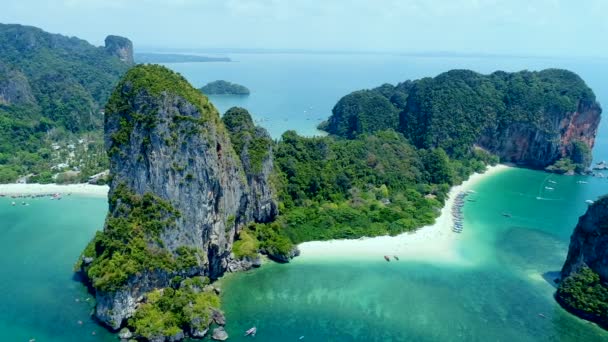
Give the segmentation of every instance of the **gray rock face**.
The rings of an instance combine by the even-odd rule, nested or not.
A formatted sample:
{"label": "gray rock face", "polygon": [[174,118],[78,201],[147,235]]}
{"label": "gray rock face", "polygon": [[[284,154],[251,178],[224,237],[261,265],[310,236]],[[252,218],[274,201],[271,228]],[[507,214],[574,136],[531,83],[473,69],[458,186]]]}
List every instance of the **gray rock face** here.
{"label": "gray rock face", "polygon": [[117,57],[124,62],[130,64],[134,64],[133,50],[133,46],[132,42],[128,39],[124,37],[110,35],[105,38],[105,48],[108,53],[112,55]]}
{"label": "gray rock face", "polygon": [[28,79],[22,72],[8,67],[1,62],[0,63],[0,75],[4,76],[0,78],[0,105],[24,105],[35,104],[36,102],[31,89]]}
{"label": "gray rock face", "polygon": [[212,339],[220,341],[224,341],[228,339],[228,335],[226,331],[225,331],[223,327],[219,327],[214,329],[212,335]]}
{"label": "gray rock face", "polygon": [[96,291],[96,301],[95,316],[102,322],[115,331],[121,328],[123,322],[134,314],[138,306],[143,300],[144,294],[158,288],[166,287],[174,276],[178,275],[184,277],[193,276],[203,272],[202,268],[198,269],[194,268],[192,269],[174,273],[169,273],[159,270],[143,273],[129,280],[127,284],[120,290],[113,292]]}
{"label": "gray rock face", "polygon": [[226,320],[224,315],[221,311],[215,310],[213,310],[212,317],[213,322],[218,325],[223,326],[226,324]]}
{"label": "gray rock face", "polygon": [[121,329],[118,335],[120,339],[122,339],[127,340],[132,338],[133,337],[133,333],[127,328],[122,328],[124,329]]}
{"label": "gray rock face", "polygon": [[237,259],[232,256],[228,263],[227,271],[231,272],[237,272],[246,271],[251,269],[260,267],[262,264],[262,260],[260,255],[255,256],[257,257],[252,257],[246,256],[241,259]]}
{"label": "gray rock face", "polygon": [[[128,239],[139,233],[138,241],[147,245],[145,251],[137,255],[125,253],[125,258],[139,258],[144,253],[165,253],[167,259],[153,269],[148,266],[127,274],[126,280],[121,280],[106,287],[97,286],[95,294],[97,301],[95,316],[114,331],[123,327],[127,319],[133,316],[149,291],[175,285],[176,280],[201,276],[217,279],[227,270],[233,270],[232,245],[241,228],[255,219],[264,222],[276,217],[276,204],[269,180],[272,169],[272,152],[270,143],[260,167],[253,168],[247,154],[240,156],[234,150],[231,139],[215,108],[180,76],[161,66],[139,65],[131,69],[115,90],[108,103],[105,116],[105,141],[110,161],[110,182],[108,222],[119,222],[123,219],[144,219],[153,226],[142,232],[138,223],[115,235],[116,226],[108,223],[104,230],[104,239],[111,239],[121,234]],[[225,325],[225,317],[218,310],[207,322],[196,316],[186,330],[174,336],[158,336],[159,341],[178,341],[189,335],[195,337],[206,336],[210,322]],[[83,260],[83,273],[93,277],[87,271],[106,260],[109,255],[100,253],[90,260]],[[203,289],[219,294],[220,290],[206,284]],[[158,207],[146,202],[146,198],[151,198],[165,207]],[[248,267],[261,264],[261,260],[247,260]],[[143,199],[137,208],[132,207],[134,197]],[[222,329],[215,334],[224,340],[227,336]],[[264,139],[271,140],[264,130]],[[242,159],[247,163],[247,168],[243,167]],[[149,213],[146,208],[155,208]]]}
{"label": "gray rock face", "polygon": [[[136,195],[153,194],[166,202],[179,213],[172,218],[171,225],[162,229],[154,242],[176,257],[178,248],[187,247],[196,251],[198,265],[185,269],[169,271],[159,269],[144,271],[130,277],[125,285],[111,292],[96,291],[97,302],[96,317],[115,331],[134,313],[144,294],[154,289],[168,287],[175,276],[185,277],[206,276],[213,280],[219,277],[227,270],[234,239],[241,227],[255,218],[267,220],[273,217],[277,207],[267,204],[273,196],[266,180],[253,182],[258,199],[254,200],[240,159],[233,149],[229,136],[215,109],[203,95],[192,96],[188,89],[179,88],[157,92],[141,85],[155,85],[154,72],[168,73],[152,66],[137,66],[128,74],[115,91],[105,114],[105,140],[110,158],[110,217],[120,217],[120,203],[112,200],[117,189],[126,189]],[[197,336],[205,336],[205,325],[195,325],[202,328],[187,333]],[[270,172],[273,160],[269,159],[265,168]],[[174,83],[186,82],[177,78]]]}
{"label": "gray rock face", "polygon": [[[165,248],[174,251],[182,245],[202,250],[207,257],[204,264],[205,274],[214,279],[222,275],[226,267],[237,225],[228,222],[246,222],[249,211],[247,205],[247,185],[239,162],[236,158],[227,135],[218,128],[219,122],[200,121],[203,115],[196,107],[180,97],[164,93],[160,98],[151,98],[148,94],[140,93],[130,100],[132,104],[131,112],[142,113],[152,107],[156,122],[153,128],[146,128],[147,123],[135,122],[127,144],[122,145],[117,152],[112,154],[110,172],[113,177],[109,196],[120,183],[124,184],[136,194],[152,193],[167,201],[181,213],[175,228],[164,230],[160,235]],[[114,147],[110,137],[120,129],[121,115],[106,115],[106,143],[110,148]],[[211,115],[217,117],[215,110],[209,105],[208,110],[213,111]]]}
{"label": "gray rock face", "polygon": [[296,247],[298,246],[294,246],[289,252],[288,254],[282,254],[270,253],[269,251],[265,251],[269,258],[277,262],[283,263],[287,263],[292,259],[300,255],[300,250]]}
{"label": "gray rock face", "polygon": [[577,225],[571,237],[567,259],[561,271],[562,279],[574,272],[576,272],[584,266],[588,267],[598,274],[603,281],[608,281],[608,196],[600,199],[590,206],[585,214],[580,217]]}
{"label": "gray rock face", "polygon": [[278,207],[276,197],[271,182],[271,178],[273,174],[273,146],[274,144],[268,132],[263,128],[255,125],[248,111],[242,108],[237,107],[233,107],[224,114],[223,120],[229,132],[237,153],[238,153],[244,169],[250,191],[250,204],[252,208],[252,219],[258,222],[266,223],[272,221],[278,214]]}
{"label": "gray rock face", "polygon": [[[270,178],[273,172],[274,165],[273,160],[273,154],[272,145],[269,146],[266,158],[262,162],[260,171],[258,172],[252,168],[249,152],[249,140],[245,145],[241,154],[241,159],[247,175],[247,179],[251,194],[253,219],[257,222],[263,223],[272,221],[278,214],[278,207],[274,192],[270,184]],[[270,136],[264,128],[257,127],[255,131],[255,137],[270,139]]]}

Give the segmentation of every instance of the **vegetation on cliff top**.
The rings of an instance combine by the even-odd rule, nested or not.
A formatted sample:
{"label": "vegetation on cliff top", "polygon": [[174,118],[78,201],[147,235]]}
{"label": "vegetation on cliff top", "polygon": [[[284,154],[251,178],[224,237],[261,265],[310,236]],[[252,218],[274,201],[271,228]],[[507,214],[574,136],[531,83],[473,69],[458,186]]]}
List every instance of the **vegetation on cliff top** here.
{"label": "vegetation on cliff top", "polygon": [[179,287],[175,289],[171,287],[153,291],[147,294],[145,302],[138,308],[133,317],[128,320],[128,326],[132,329],[136,336],[142,337],[148,340],[152,340],[168,336],[175,336],[181,333],[188,333],[193,330],[205,331],[211,323],[213,311],[219,311],[220,299],[218,295],[211,291],[202,291],[205,283],[198,278],[192,278],[183,281]]}
{"label": "vegetation on cliff top", "polygon": [[207,95],[249,95],[250,93],[249,89],[242,85],[237,84],[222,80],[218,80],[209,83],[204,86],[200,88],[200,91]]}
{"label": "vegetation on cliff top", "polygon": [[589,268],[585,266],[577,272],[571,274],[560,282],[556,295],[556,299],[568,310],[584,318],[597,323],[608,329],[608,284],[601,281],[599,275]]}
{"label": "vegetation on cliff top", "polygon": [[580,77],[566,70],[549,69],[537,72],[524,71],[515,73],[497,72],[485,76],[468,70],[452,70],[434,77],[405,82],[394,86],[386,84],[371,90],[354,92],[342,98],[334,108],[332,117],[320,127],[333,135],[348,138],[390,128],[400,131],[418,148],[443,148],[450,156],[458,158],[470,155],[473,146],[483,133],[497,136],[505,128],[514,123],[530,125],[542,132],[549,130],[554,117],[563,113],[576,111],[579,102],[591,103],[595,101],[595,96]]}
{"label": "vegetation on cliff top", "polygon": [[[169,203],[150,193],[140,196],[133,193],[124,185],[120,184],[109,196],[110,212],[106,220],[104,231],[97,233],[93,240],[87,246],[76,268],[82,268],[94,289],[102,291],[116,291],[126,284],[129,278],[145,270],[153,271],[158,270],[173,272],[196,266],[205,258],[193,248],[182,247],[173,255],[165,249],[159,238],[161,232],[175,226],[175,220],[181,215]],[[88,264],[83,260],[90,257],[93,261]]]}
{"label": "vegetation on cliff top", "polygon": [[[165,67],[158,65],[137,65],[129,70],[121,80],[108,101],[106,108],[105,121],[113,119],[113,116],[119,115],[120,128],[111,136],[110,156],[119,151],[121,146],[129,142],[130,136],[135,125],[140,124],[152,128],[156,124],[158,107],[163,96],[168,95],[177,96],[183,99],[196,108],[201,115],[200,119],[178,116],[173,117],[178,120],[196,121],[202,124],[211,122],[219,131],[223,131],[223,125],[216,110],[206,97],[190,85],[183,76]],[[131,101],[139,95],[149,97],[144,105],[138,106]]]}
{"label": "vegetation on cliff top", "polygon": [[[95,47],[83,40],[48,33],[34,27],[0,24],[0,95],[0,128],[3,133],[0,137],[0,182],[15,182],[18,176],[30,174],[41,175],[35,181],[51,182],[51,166],[66,162],[50,156],[53,142],[65,145],[82,139],[84,135],[100,136],[103,118],[101,110],[116,83],[129,66],[110,54],[102,47]],[[105,169],[105,158],[99,158],[99,165],[90,164],[90,170],[82,170],[80,180]],[[80,163],[74,162],[73,167],[83,168]]]}
{"label": "vegetation on cliff top", "polygon": [[240,157],[247,174],[259,174],[262,170],[263,162],[268,158],[273,141],[267,131],[260,127],[256,127],[248,111],[242,108],[236,107],[232,107],[223,115],[222,119],[230,135],[230,139],[236,152]]}

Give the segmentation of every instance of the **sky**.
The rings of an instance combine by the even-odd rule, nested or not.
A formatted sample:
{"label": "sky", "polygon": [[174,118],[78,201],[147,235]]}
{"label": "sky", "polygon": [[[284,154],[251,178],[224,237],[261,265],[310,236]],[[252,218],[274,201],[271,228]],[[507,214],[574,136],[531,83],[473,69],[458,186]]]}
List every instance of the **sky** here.
{"label": "sky", "polygon": [[154,48],[177,49],[233,48],[250,49],[290,49],[360,51],[382,51],[414,53],[427,52],[442,52],[558,56],[593,56],[602,57],[608,55],[608,44],[604,43],[608,34],[608,0],[320,0],[3,0],[0,22],[33,25],[54,33],[80,37],[101,46],[106,35],[114,34],[128,37],[133,41],[137,52]]}

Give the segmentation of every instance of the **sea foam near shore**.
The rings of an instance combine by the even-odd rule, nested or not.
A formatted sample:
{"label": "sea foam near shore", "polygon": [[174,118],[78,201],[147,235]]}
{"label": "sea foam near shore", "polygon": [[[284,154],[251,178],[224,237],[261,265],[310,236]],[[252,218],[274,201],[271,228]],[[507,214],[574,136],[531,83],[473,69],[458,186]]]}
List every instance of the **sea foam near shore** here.
{"label": "sea foam near shore", "polygon": [[468,262],[457,250],[456,245],[459,235],[451,230],[454,224],[451,213],[456,196],[459,192],[472,190],[479,181],[509,168],[510,167],[503,165],[490,166],[484,173],[475,173],[466,181],[459,185],[451,188],[444,206],[439,217],[433,225],[423,227],[413,232],[404,233],[396,236],[384,236],[351,240],[310,241],[298,245],[302,255],[294,260],[304,262],[309,260],[328,259],[353,259],[366,260],[370,259],[383,260],[384,255],[392,257],[396,256],[400,259],[426,262],[458,264],[467,264]]}

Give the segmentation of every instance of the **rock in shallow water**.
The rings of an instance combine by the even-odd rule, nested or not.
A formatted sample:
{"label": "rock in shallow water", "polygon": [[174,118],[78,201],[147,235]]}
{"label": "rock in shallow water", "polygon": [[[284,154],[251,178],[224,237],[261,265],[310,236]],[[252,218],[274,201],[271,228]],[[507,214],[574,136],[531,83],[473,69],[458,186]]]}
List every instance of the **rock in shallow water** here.
{"label": "rock in shallow water", "polygon": [[126,340],[130,339],[133,337],[133,333],[127,328],[124,328],[120,330],[119,335],[118,333],[119,338]]}
{"label": "rock in shallow water", "polygon": [[213,310],[212,313],[212,321],[218,325],[223,326],[226,324],[226,320],[224,315],[221,311],[215,310]]}
{"label": "rock in shallow water", "polygon": [[228,335],[226,331],[225,331],[223,327],[218,327],[213,330],[212,339],[220,341],[224,341],[228,339]]}

